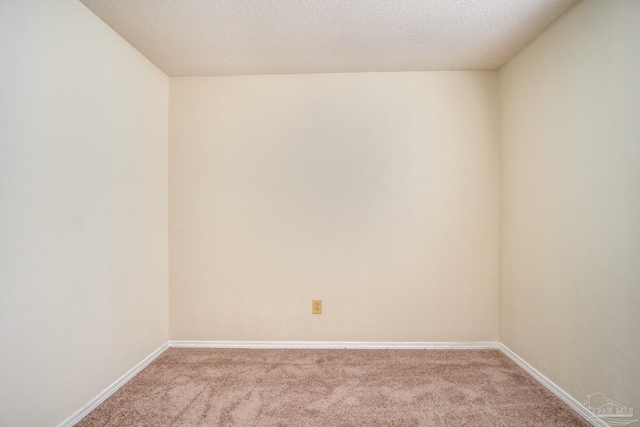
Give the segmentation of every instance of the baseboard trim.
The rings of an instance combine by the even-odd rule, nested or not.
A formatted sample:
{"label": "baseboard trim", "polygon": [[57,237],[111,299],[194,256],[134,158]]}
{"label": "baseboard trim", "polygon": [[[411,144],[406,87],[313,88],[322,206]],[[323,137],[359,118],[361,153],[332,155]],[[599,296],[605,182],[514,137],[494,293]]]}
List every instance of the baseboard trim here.
{"label": "baseboard trim", "polygon": [[259,349],[498,349],[498,342],[336,342],[314,341],[185,341],[175,340],[169,342],[169,346],[175,348],[236,348]]}
{"label": "baseboard trim", "polygon": [[113,383],[102,392],[89,402],[85,406],[61,423],[58,427],[72,427],[125,384],[137,374],[169,348],[169,342],[167,342],[160,347],[136,365]]}
{"label": "baseboard trim", "polygon": [[498,349],[537,380],[539,382],[568,405],[575,411],[594,426],[599,427],[609,427],[608,425],[598,418],[578,401],[546,377],[514,352],[504,345],[505,344],[500,343]]}

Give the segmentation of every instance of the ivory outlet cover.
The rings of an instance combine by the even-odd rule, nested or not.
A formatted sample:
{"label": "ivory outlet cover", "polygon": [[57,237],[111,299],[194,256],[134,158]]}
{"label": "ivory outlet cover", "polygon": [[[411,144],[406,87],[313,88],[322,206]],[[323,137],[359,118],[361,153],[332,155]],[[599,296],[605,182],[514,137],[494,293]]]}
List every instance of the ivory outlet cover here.
{"label": "ivory outlet cover", "polygon": [[322,300],[312,300],[312,314],[322,314]]}

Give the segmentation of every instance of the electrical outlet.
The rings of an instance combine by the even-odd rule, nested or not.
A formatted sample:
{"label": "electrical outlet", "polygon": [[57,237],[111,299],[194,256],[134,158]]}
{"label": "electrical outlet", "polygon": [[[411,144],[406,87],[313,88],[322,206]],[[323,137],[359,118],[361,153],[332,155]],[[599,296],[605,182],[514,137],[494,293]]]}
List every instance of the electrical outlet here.
{"label": "electrical outlet", "polygon": [[312,300],[312,314],[322,314],[322,300]]}

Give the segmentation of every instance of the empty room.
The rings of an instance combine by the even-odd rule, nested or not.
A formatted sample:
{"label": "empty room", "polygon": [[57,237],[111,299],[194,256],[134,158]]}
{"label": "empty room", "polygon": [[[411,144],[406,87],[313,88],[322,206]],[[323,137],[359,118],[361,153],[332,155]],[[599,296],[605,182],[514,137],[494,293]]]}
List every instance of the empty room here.
{"label": "empty room", "polygon": [[640,0],[183,0],[0,0],[0,426],[441,426],[639,426],[640,390]]}

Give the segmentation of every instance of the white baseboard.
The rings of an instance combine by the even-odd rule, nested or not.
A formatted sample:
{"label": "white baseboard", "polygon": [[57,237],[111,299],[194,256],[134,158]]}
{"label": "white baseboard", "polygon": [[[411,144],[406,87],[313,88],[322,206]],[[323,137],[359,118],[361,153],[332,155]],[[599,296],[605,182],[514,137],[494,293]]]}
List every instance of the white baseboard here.
{"label": "white baseboard", "polygon": [[85,406],[61,423],[58,427],[69,427],[73,426],[115,392],[153,361],[169,348],[169,341],[160,347],[136,365],[97,396],[85,405]]}
{"label": "white baseboard", "polygon": [[175,348],[237,348],[260,349],[498,349],[498,342],[336,342],[314,341],[178,341],[169,341],[169,346]]}
{"label": "white baseboard", "polygon": [[534,368],[519,356],[503,344],[500,342],[498,349],[517,364],[544,386],[571,407],[575,411],[593,425],[597,427],[609,427],[608,425],[598,418],[590,411],[578,401],[550,380]]}

